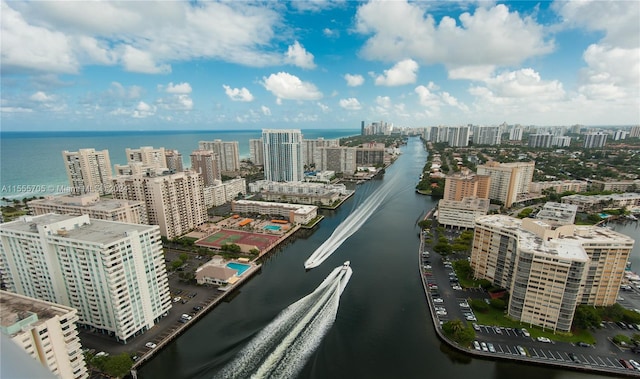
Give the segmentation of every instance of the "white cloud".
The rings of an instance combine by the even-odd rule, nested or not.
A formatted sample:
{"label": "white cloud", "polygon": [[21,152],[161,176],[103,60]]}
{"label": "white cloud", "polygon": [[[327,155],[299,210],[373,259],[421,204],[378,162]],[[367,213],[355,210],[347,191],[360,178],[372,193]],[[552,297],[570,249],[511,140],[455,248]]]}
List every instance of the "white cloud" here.
{"label": "white cloud", "polygon": [[50,102],[54,100],[53,96],[48,95],[42,91],[39,91],[30,96],[30,100],[32,100],[38,102]]}
{"label": "white cloud", "polygon": [[364,82],[364,78],[362,75],[354,74],[355,75],[350,74],[346,74],[345,73],[344,78],[346,81],[348,86],[352,87],[356,87],[362,85]]}
{"label": "white cloud", "polygon": [[424,64],[440,63],[451,69],[457,69],[455,78],[462,78],[462,74],[466,72],[478,73],[468,67],[489,67],[515,65],[529,58],[550,53],[554,47],[553,41],[546,41],[544,28],[528,16],[522,16],[517,12],[510,12],[506,5],[500,4],[487,7],[479,6],[473,14],[462,13],[457,21],[445,15],[437,25],[433,16],[426,13],[425,7],[430,4],[420,2],[412,3],[393,1],[373,1],[359,7],[356,17],[356,31],[370,36],[360,54],[367,59],[386,61],[411,57]]}
{"label": "white cloud", "polygon": [[348,98],[346,99],[340,99],[339,103],[340,107],[350,111],[360,110],[362,107],[358,99],[354,98]]}
{"label": "white cloud", "polygon": [[564,24],[570,27],[582,27],[592,30],[603,31],[606,33],[602,41],[603,44],[628,48],[637,48],[640,44],[640,24],[639,20],[640,10],[640,2],[636,1],[605,1],[599,0],[595,1],[591,0],[587,1],[556,1],[552,4],[552,8],[562,16]]}
{"label": "white cloud", "polygon": [[134,110],[132,114],[132,117],[137,118],[145,118],[154,115],[156,111],[156,107],[148,104],[142,101],[140,101]]}
{"label": "white cloud", "polygon": [[301,81],[297,76],[284,72],[280,72],[276,74],[272,74],[267,78],[263,76],[263,86],[277,97],[280,105],[282,99],[289,100],[316,100],[322,98],[322,93],[311,83]]}
{"label": "white cloud", "polygon": [[2,36],[1,58],[3,70],[40,70],[59,73],[76,73],[79,68],[79,63],[74,53],[69,38],[61,32],[30,24],[24,19],[23,15],[15,10],[6,1],[1,2],[1,16],[0,29]]}
{"label": "white cloud", "polygon": [[414,83],[416,80],[417,73],[419,66],[413,59],[407,59],[396,63],[390,70],[384,70],[384,74],[376,77],[375,82],[376,85],[391,86],[396,86]]}
{"label": "white cloud", "polygon": [[231,100],[236,101],[245,102],[249,102],[253,101],[254,97],[248,89],[244,87],[240,88],[232,88],[227,85],[223,85],[226,94]]}
{"label": "white cloud", "polygon": [[325,104],[318,102],[317,104],[321,109],[323,113],[325,113],[329,112],[330,108]]}
{"label": "white cloud", "polygon": [[154,3],[152,7],[142,2],[2,2],[2,12],[1,33],[3,37],[2,58],[4,70],[33,70],[58,73],[77,73],[82,66],[89,64],[115,65],[120,64],[128,71],[154,74],[171,72],[170,62],[190,61],[196,58],[215,59],[251,66],[262,66],[276,64],[281,61],[281,57],[269,50],[276,28],[281,26],[281,17],[273,7],[258,6],[247,2],[228,3],[224,2],[161,2]]}
{"label": "white cloud", "polygon": [[308,69],[312,69],[316,67],[313,54],[307,52],[303,46],[296,40],[293,45],[290,45],[284,59],[285,63],[294,65],[303,68]]}
{"label": "white cloud", "polygon": [[376,104],[384,108],[390,108],[392,103],[390,97],[386,96],[377,96],[375,100]]}
{"label": "white cloud", "polygon": [[105,93],[106,98],[123,99],[136,99],[140,98],[143,92],[142,87],[134,85],[127,88],[118,82],[112,82],[109,88]]}
{"label": "white cloud", "polygon": [[131,46],[124,46],[121,53],[122,64],[127,71],[150,74],[165,74],[171,72],[171,67],[166,64],[162,64],[158,65],[155,61],[153,57],[149,52],[138,49]]}
{"label": "white cloud", "polygon": [[185,82],[174,85],[171,81],[167,86],[165,90],[165,92],[173,94],[189,94],[193,91],[189,83]]}
{"label": "white cloud", "polygon": [[339,37],[340,34],[338,30],[334,30],[329,28],[324,28],[323,31],[323,35],[328,38],[335,38]]}
{"label": "white cloud", "polygon": [[581,71],[579,92],[588,98],[606,100],[627,98],[638,100],[638,86],[640,82],[640,47],[630,49],[609,47],[595,44],[588,47],[583,56],[588,67]]}
{"label": "white cloud", "polygon": [[267,116],[271,116],[271,112],[270,108],[267,107],[263,105],[262,107],[261,105],[261,110],[263,114],[263,115]]}

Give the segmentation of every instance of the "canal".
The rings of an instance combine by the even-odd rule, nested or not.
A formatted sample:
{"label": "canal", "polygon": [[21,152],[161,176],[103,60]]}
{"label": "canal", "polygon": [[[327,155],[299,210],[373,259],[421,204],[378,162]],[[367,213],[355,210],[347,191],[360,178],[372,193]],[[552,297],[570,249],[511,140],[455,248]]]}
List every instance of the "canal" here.
{"label": "canal", "polygon": [[[356,194],[336,211],[324,213],[326,217],[313,233],[302,234],[293,242],[284,246],[265,261],[261,272],[239,290],[229,302],[221,304],[139,370],[138,379],[169,378],[212,378],[233,359],[244,346],[285,308],[313,291],[332,270],[349,259],[354,274],[341,297],[335,322],[297,376],[304,378],[509,378],[595,378],[599,376],[549,368],[475,359],[451,350],[435,336],[419,276],[416,256],[419,243],[417,221],[436,204],[430,197],[418,195],[414,189],[427,156],[419,138],[410,138],[407,146],[402,147],[402,155],[382,177],[359,186]],[[306,272],[302,264],[321,243],[328,238],[336,227],[368,197],[385,184],[393,186],[391,191],[360,229],[347,239],[321,266]]]}

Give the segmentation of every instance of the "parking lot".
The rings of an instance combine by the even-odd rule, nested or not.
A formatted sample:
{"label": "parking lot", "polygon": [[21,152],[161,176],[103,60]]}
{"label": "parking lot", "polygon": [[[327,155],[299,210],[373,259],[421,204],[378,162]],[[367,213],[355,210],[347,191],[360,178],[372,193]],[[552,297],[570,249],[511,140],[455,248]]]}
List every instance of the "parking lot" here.
{"label": "parking lot", "polygon": [[[609,340],[619,333],[630,337],[635,333],[640,333],[640,325],[629,325],[610,322],[604,322],[601,328],[591,332],[598,342],[594,345],[583,343],[576,344],[556,341],[544,337],[532,338],[528,330],[501,327],[493,325],[478,325],[476,316],[468,303],[468,299],[482,299],[489,300],[489,295],[480,289],[464,289],[460,286],[450,260],[432,252],[421,251],[421,272],[431,299],[430,308],[440,325],[449,320],[459,319],[474,327],[476,339],[470,348],[480,355],[522,359],[532,361],[599,371],[615,371],[621,374],[640,376],[640,354],[636,354],[628,349],[621,349]],[[640,291],[634,288],[628,291],[622,291],[618,302],[626,308],[633,309],[640,309]],[[624,366],[631,361],[631,368]]]}

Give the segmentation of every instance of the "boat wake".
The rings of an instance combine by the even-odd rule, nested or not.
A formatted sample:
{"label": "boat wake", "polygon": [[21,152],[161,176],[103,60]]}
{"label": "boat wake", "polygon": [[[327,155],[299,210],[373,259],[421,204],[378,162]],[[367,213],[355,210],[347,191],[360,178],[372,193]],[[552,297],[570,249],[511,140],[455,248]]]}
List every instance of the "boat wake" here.
{"label": "boat wake", "polygon": [[323,244],[319,246],[305,262],[304,265],[305,269],[309,269],[317,267],[332,254],[347,239],[359,229],[382,203],[391,191],[392,187],[391,181],[387,181],[381,186],[370,196],[336,228],[332,234]]}
{"label": "boat wake", "polygon": [[309,357],[319,345],[322,339],[334,322],[336,317],[340,297],[352,274],[351,264],[347,261],[340,267],[335,268],[313,292],[289,306],[284,310],[240,351],[237,357],[217,374],[215,378],[292,378],[301,370]]}

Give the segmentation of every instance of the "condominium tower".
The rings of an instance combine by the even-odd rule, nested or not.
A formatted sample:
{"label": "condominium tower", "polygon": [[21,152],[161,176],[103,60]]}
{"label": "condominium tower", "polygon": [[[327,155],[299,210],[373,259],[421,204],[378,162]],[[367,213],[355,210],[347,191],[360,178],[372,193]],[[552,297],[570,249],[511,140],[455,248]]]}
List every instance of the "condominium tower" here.
{"label": "condominium tower", "polygon": [[28,205],[33,215],[42,215],[50,213],[79,215],[86,214],[91,218],[112,221],[140,224],[147,224],[146,208],[144,202],[112,199],[105,198],[101,199],[97,193],[92,193],[76,196],[49,196],[43,199],[29,201]]}
{"label": "condominium tower", "polygon": [[488,279],[495,285],[507,289],[510,293],[507,309],[509,316],[522,322],[548,329],[569,332],[577,305],[608,306],[616,302],[626,263],[635,240],[616,232],[595,226],[578,226],[574,225],[554,226],[542,220],[526,219],[522,220],[504,215],[491,215],[476,218],[474,238],[471,256],[471,265],[476,279]]}
{"label": "condominium tower", "polygon": [[583,148],[600,148],[605,146],[607,138],[607,133],[601,132],[597,132],[593,133],[589,133],[585,134],[584,139],[584,143]]}
{"label": "condominium tower", "polygon": [[260,166],[264,165],[264,148],[262,139],[249,139],[250,151],[250,156],[251,162],[255,165]]}
{"label": "condominium tower", "polygon": [[[76,327],[78,317],[76,309],[0,290],[0,331],[10,339],[36,361],[48,369],[55,375],[60,378],[81,379],[89,377]],[[5,358],[4,364],[11,364]]]}
{"label": "condominium tower", "polygon": [[218,154],[208,150],[196,150],[191,153],[191,167],[193,171],[199,173],[203,179],[203,183],[205,187],[216,185],[216,181],[221,180],[221,166]]}
{"label": "condominium tower", "polygon": [[445,179],[445,186],[443,199],[445,200],[462,201],[463,198],[470,197],[485,199],[489,199],[489,191],[491,178],[487,175],[478,175],[472,172],[468,169],[462,169],[462,170],[451,175],[447,175]]}
{"label": "condominium tower", "polygon": [[203,191],[204,183],[200,174],[192,171],[186,171],[175,173],[157,171],[148,175],[130,175],[120,176],[114,179],[114,190],[113,197],[117,199],[145,201],[146,209],[149,224],[159,225],[161,234],[167,238],[172,239],[188,232],[206,221],[206,210]]}
{"label": "condominium tower", "polygon": [[183,163],[182,158],[182,154],[177,150],[165,150],[166,167],[172,172],[179,172],[184,171]]}
{"label": "condominium tower", "polygon": [[166,153],[164,147],[158,148],[157,149],[150,146],[144,146],[137,149],[126,148],[127,164],[136,163],[141,163],[147,166],[157,168],[167,168]]}
{"label": "condominium tower", "polygon": [[199,141],[199,150],[208,150],[217,154],[220,164],[220,168],[222,171],[231,172],[239,171],[240,169],[239,149],[237,141],[223,141],[219,139],[215,139],[214,141]]}
{"label": "condominium tower", "polygon": [[477,175],[487,175],[491,177],[490,183],[489,194],[489,199],[500,201],[507,208],[511,207],[513,203],[517,202],[520,196],[529,193],[529,187],[532,181],[535,167],[535,162],[527,162],[501,163],[491,161],[483,165],[477,166]]}
{"label": "condominium tower", "polygon": [[18,220],[0,225],[0,274],[9,291],[38,299],[72,307],[78,310],[79,322],[82,326],[113,337],[124,344],[138,334],[151,328],[171,306],[167,275],[158,226],[141,225],[90,219],[87,215],[77,216],[49,214],[38,216],[25,216]]}
{"label": "condominium tower", "polygon": [[324,147],[339,147],[339,139],[334,139],[326,140],[323,138],[319,138],[317,139],[303,139],[302,142],[303,166],[310,168],[314,167],[317,169],[319,168],[321,159],[320,154],[321,154],[320,149]]}
{"label": "condominium tower", "polygon": [[271,181],[302,181],[304,177],[303,170],[302,147],[302,134],[300,130],[296,129],[283,130],[265,129],[262,132],[264,159],[264,167],[265,179]]}
{"label": "condominium tower", "polygon": [[112,177],[111,164],[108,150],[96,151],[93,149],[80,149],[76,152],[63,151],[62,155],[65,163],[65,167],[70,187],[70,193],[77,194],[96,192],[102,195],[111,194]]}

